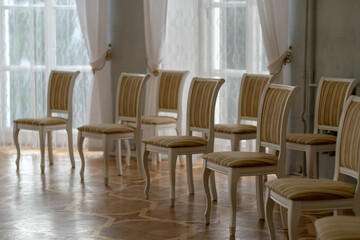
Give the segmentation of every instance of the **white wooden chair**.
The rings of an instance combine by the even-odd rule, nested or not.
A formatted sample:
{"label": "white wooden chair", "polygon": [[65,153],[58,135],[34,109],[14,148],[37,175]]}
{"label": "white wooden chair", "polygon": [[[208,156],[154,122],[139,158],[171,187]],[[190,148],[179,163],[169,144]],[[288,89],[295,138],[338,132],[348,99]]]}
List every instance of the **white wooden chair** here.
{"label": "white wooden chair", "polygon": [[256,139],[256,126],[244,123],[243,121],[246,120],[256,121],[257,119],[258,109],[261,95],[264,88],[268,82],[272,79],[272,75],[267,75],[251,74],[245,73],[242,78],[240,86],[239,96],[238,101],[238,107],[237,124],[215,124],[215,137],[222,139],[229,139],[231,142],[231,151],[239,151],[239,141],[244,140]]}
{"label": "white wooden chair", "polygon": [[[143,148],[144,152],[143,157],[143,162],[146,178],[145,197],[149,198],[150,178],[147,161],[149,152],[156,152],[166,154],[168,155],[168,160],[171,192],[170,193],[170,206],[174,206],[175,196],[175,172],[177,155],[186,155],[186,160],[187,176],[189,193],[194,194],[194,187],[192,169],[192,154],[208,153],[213,151],[214,139],[214,118],[215,104],[218,92],[225,79],[198,78],[194,77],[191,83],[188,98],[187,109],[186,136],[160,136],[143,139]],[[192,131],[202,132],[206,136],[205,138],[201,137],[193,136]]]}
{"label": "white wooden chair", "polygon": [[[282,207],[288,209],[287,220],[285,214],[281,216],[286,224],[287,221],[289,240],[297,239],[298,222],[302,211],[316,211],[333,210],[352,209],[357,216],[360,216],[360,194],[359,185],[360,173],[359,169],[360,143],[360,97],[350,96],[347,101],[344,107],[339,126],[338,139],[336,147],[335,166],[335,171],[333,180],[322,179],[298,178],[284,178],[271,181],[266,183],[269,189],[267,196],[266,207],[266,219],[270,233],[271,239],[275,239],[275,232],[273,222],[273,207],[276,202]],[[345,176],[349,176],[358,181],[355,185],[344,182]]]}
{"label": "white wooden chair", "polygon": [[[151,136],[157,136],[160,130],[174,129],[178,137],[181,132],[181,107],[183,87],[185,82],[185,80],[189,73],[189,71],[163,70],[159,72],[159,82],[157,85],[155,108],[155,116],[142,116],[142,129],[150,131]],[[130,165],[130,150],[129,141],[125,141],[126,146],[127,150],[127,156],[126,161],[127,165]],[[152,154],[152,160],[153,168],[155,168],[157,161],[161,161],[157,153]],[[169,113],[176,114],[176,117],[168,116],[164,115],[164,113]]]}
{"label": "white wooden chair", "polygon": [[[120,140],[129,139],[134,139],[136,144],[137,154],[137,161],[139,178],[143,180],[143,171],[141,163],[141,111],[142,101],[144,94],[144,85],[151,75],[121,73],[118,83],[116,100],[115,117],[115,123],[85,125],[78,128],[78,149],[81,159],[82,164],[80,173],[82,181],[84,177],[85,161],[83,151],[83,142],[85,137],[103,140],[103,146],[104,152],[103,152],[105,168],[104,171],[104,182],[107,186],[108,182],[109,146],[112,141],[119,141],[116,145],[116,161],[119,175],[122,175],[122,169],[121,158],[118,147]],[[133,125],[127,124],[129,122],[135,122],[135,128]]]}
{"label": "white wooden chair", "polygon": [[[52,71],[50,74],[48,86],[47,105],[47,113],[46,117],[28,118],[23,118],[14,120],[13,136],[15,145],[17,150],[17,157],[16,162],[17,170],[19,170],[20,154],[20,148],[18,138],[20,129],[39,131],[40,142],[41,162],[41,173],[44,174],[45,162],[45,138],[47,133],[49,163],[53,165],[52,140],[52,131],[61,130],[65,129],[67,131],[69,152],[71,164],[74,169],[75,165],[73,149],[72,132],[72,98],[75,81],[80,72],[78,71],[74,72],[56,71]],[[52,115],[55,113],[60,113],[68,116],[65,117],[57,117]]]}
{"label": "white wooden chair", "polygon": [[318,133],[320,130],[324,131],[328,130],[333,131],[338,131],[338,128],[343,106],[356,84],[357,80],[355,79],[347,79],[322,77],[319,83],[317,93],[315,106],[314,127],[314,133],[291,133],[287,135],[287,148],[294,150],[306,152],[306,169],[307,177],[318,177],[317,162],[317,158],[318,152],[324,152],[335,151],[336,143],[336,136]]}
{"label": "white wooden chair", "polygon": [[351,240],[360,239],[360,217],[350,216],[331,216],[316,220],[314,225],[316,230],[318,240]]}
{"label": "white wooden chair", "polygon": [[[240,176],[256,176],[256,190],[258,217],[263,220],[264,216],[263,187],[263,175],[276,173],[278,177],[284,177],[285,173],[286,147],[286,134],[288,115],[291,103],[295,95],[299,91],[298,87],[274,84],[268,83],[264,89],[260,102],[258,117],[258,121],[256,143],[256,152],[241,152],[237,151],[225,152],[216,152],[203,155],[204,162],[203,167],[203,183],[207,200],[206,204],[205,219],[207,225],[210,221],[211,201],[209,187],[209,177],[213,172],[217,172],[228,175],[228,187],[230,198],[231,215],[229,228],[230,236],[234,236],[236,228],[236,193],[238,180]],[[265,153],[265,147],[275,150],[276,155]]]}

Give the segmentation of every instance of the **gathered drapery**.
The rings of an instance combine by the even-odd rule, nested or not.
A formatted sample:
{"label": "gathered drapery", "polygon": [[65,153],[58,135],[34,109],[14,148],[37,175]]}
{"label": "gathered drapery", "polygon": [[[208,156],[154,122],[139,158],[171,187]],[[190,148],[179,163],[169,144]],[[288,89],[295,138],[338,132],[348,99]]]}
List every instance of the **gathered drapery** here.
{"label": "gathered drapery", "polygon": [[[89,114],[89,124],[104,123],[109,123],[113,122],[112,92],[110,74],[110,64],[105,63],[108,49],[108,16],[107,12],[108,8],[108,0],[76,0],[77,9],[84,41],[90,60],[90,64],[94,73],[91,90]],[[100,142],[90,141],[89,140],[88,149],[97,149],[101,147]]]}
{"label": "gathered drapery", "polygon": [[[269,72],[273,74],[278,72],[282,64],[283,59],[285,58],[288,52],[288,0],[257,0],[262,32],[263,35],[267,58],[269,63]],[[285,83],[289,84],[289,78],[290,74],[289,70],[285,67],[282,72],[280,72],[275,82],[281,83]]]}

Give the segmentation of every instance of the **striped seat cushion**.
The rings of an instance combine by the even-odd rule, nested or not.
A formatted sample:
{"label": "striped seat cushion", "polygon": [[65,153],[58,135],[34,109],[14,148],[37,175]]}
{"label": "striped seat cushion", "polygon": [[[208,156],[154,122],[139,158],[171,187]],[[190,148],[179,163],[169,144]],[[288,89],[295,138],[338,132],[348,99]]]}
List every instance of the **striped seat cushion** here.
{"label": "striped seat cushion", "polygon": [[271,154],[259,152],[216,152],[203,155],[203,158],[208,161],[221,165],[228,167],[235,168],[245,167],[249,167],[268,166],[277,164],[277,157]]}
{"label": "striped seat cushion", "polygon": [[330,216],[332,217],[327,217],[319,219],[315,221],[315,226],[317,234],[318,239],[323,240],[335,240],[356,239],[360,240],[360,217],[350,216]]}
{"label": "striped seat cushion", "polygon": [[78,128],[79,131],[94,133],[105,134],[124,133],[130,133],[135,131],[135,127],[125,124],[114,124],[108,123],[110,124],[95,124],[85,125]]}
{"label": "striped seat cushion", "polygon": [[314,134],[294,133],[290,133],[292,134],[288,134],[286,138],[288,142],[301,144],[310,145],[329,144],[336,144],[336,136],[329,135],[325,134]]}
{"label": "striped seat cushion", "polygon": [[288,199],[295,200],[313,200],[336,199],[351,198],[354,196],[355,188],[353,185],[344,182],[322,179],[295,178],[282,178],[276,180],[267,182],[266,184],[269,188],[271,190],[284,197]]}
{"label": "striped seat cushion", "polygon": [[141,119],[143,124],[157,125],[166,124],[176,123],[176,118],[168,116],[142,116],[142,118]]}
{"label": "striped seat cushion", "polygon": [[207,141],[203,138],[194,136],[158,136],[154,137],[151,137],[143,139],[144,143],[162,147],[173,148],[188,147],[205,146],[207,145]]}
{"label": "striped seat cushion", "polygon": [[42,126],[51,125],[66,124],[68,120],[60,117],[41,117],[39,118],[23,118],[14,120],[14,123],[20,124],[37,125],[44,125]]}
{"label": "striped seat cushion", "polygon": [[214,129],[216,133],[217,132],[228,133],[232,134],[251,133],[256,133],[256,126],[249,125],[245,124],[216,124]]}

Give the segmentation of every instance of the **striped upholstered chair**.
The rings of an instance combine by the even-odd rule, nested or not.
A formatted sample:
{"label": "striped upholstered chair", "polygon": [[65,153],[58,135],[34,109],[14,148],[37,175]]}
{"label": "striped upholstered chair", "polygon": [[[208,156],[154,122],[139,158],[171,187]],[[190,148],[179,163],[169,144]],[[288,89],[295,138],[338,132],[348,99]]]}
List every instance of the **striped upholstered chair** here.
{"label": "striped upholstered chair", "polygon": [[332,217],[327,217],[319,219],[315,221],[315,227],[317,235],[317,239],[320,240],[360,240],[360,217],[350,216],[330,216]]}
{"label": "striped upholstered chair", "polygon": [[314,122],[314,133],[291,133],[287,135],[287,148],[289,149],[306,152],[306,170],[307,176],[311,178],[313,177],[317,178],[317,156],[318,152],[324,152],[335,151],[336,143],[336,136],[318,133],[320,131],[338,131],[338,128],[343,106],[356,84],[357,80],[355,79],[350,79],[330,78],[322,77],[319,84],[316,98]]}
{"label": "striped upholstered chair", "polygon": [[[182,91],[184,84],[185,80],[189,73],[189,71],[162,70],[159,74],[159,82],[157,86],[157,92],[155,96],[157,96],[155,104],[155,116],[142,116],[142,129],[150,131],[151,136],[157,136],[159,130],[174,129],[178,136],[181,131],[181,113]],[[129,165],[130,155],[130,150],[129,141],[125,141],[127,149],[127,154],[126,161],[127,165]],[[158,154],[154,153],[152,157],[153,168],[155,167],[157,162]],[[165,117],[164,113],[171,113],[176,114],[176,117],[166,116]]]}
{"label": "striped upholstered chair", "polygon": [[[168,159],[171,191],[170,194],[170,206],[174,206],[175,196],[175,172],[177,155],[186,155],[186,162],[188,185],[189,193],[194,194],[194,187],[192,169],[192,154],[208,153],[213,151],[214,139],[214,118],[215,104],[218,92],[224,81],[224,79],[193,78],[190,87],[188,98],[186,122],[186,136],[160,136],[143,139],[143,148],[144,152],[143,159],[143,163],[146,175],[145,197],[148,198],[150,186],[150,178],[147,161],[149,152],[156,152],[166,154],[168,155]],[[192,131],[201,132],[206,136],[206,138],[193,136]]]}
{"label": "striped upholstered chair", "polygon": [[[269,189],[266,204],[266,219],[271,236],[271,239],[275,239],[275,233],[272,216],[274,204],[277,203],[282,207],[288,209],[287,222],[288,231],[290,240],[297,239],[298,222],[302,211],[318,211],[352,209],[357,216],[360,216],[360,191],[359,187],[360,173],[359,163],[360,149],[360,97],[350,96],[345,104],[339,125],[338,139],[336,147],[335,166],[334,180],[302,178],[285,178],[272,181],[266,183]],[[358,184],[354,185],[344,182],[345,176],[356,179]]]}
{"label": "striped upholstered chair", "polygon": [[242,78],[239,95],[238,102],[238,115],[236,124],[215,124],[215,138],[228,139],[231,141],[231,151],[239,151],[239,141],[243,140],[256,139],[256,126],[251,125],[243,123],[244,120],[248,120],[255,121],[257,120],[258,109],[261,95],[263,90],[267,83],[271,80],[272,76],[268,75],[249,74],[245,73]]}
{"label": "striped upholstered chair", "polygon": [[[205,215],[206,224],[210,224],[211,201],[209,187],[209,178],[214,171],[228,175],[228,186],[230,198],[231,216],[229,229],[231,237],[235,235],[236,221],[236,193],[238,180],[240,176],[256,176],[256,189],[258,216],[260,219],[264,219],[263,186],[263,175],[276,173],[278,177],[284,177],[285,173],[286,143],[286,134],[288,115],[291,103],[296,93],[299,91],[298,87],[274,84],[268,83],[265,87],[260,102],[258,117],[258,125],[256,141],[256,152],[241,152],[237,151],[223,152],[216,152],[203,155],[204,162],[203,167],[203,183],[207,201]],[[264,148],[267,147],[276,151],[276,155],[265,153]]]}
{"label": "striped upholstered chair", "polygon": [[[68,139],[68,145],[71,164],[73,168],[75,167],[74,154],[73,155],[72,126],[72,102],[73,90],[76,78],[79,74],[79,71],[75,72],[53,71],[50,74],[48,86],[47,105],[47,113],[46,117],[28,118],[23,118],[14,120],[14,126],[13,133],[14,141],[17,151],[17,156],[16,163],[17,169],[19,169],[20,153],[20,148],[18,138],[20,129],[39,131],[40,142],[41,162],[41,172],[44,173],[45,163],[45,138],[47,133],[49,162],[53,164],[52,141],[52,131],[65,129],[67,131]],[[57,117],[52,115],[55,113],[60,113],[66,115],[66,117]]]}
{"label": "striped upholstered chair", "polygon": [[[139,178],[143,180],[143,171],[141,163],[141,117],[142,101],[144,94],[144,86],[150,75],[122,73],[119,78],[117,90],[115,114],[115,123],[97,124],[84,125],[78,128],[79,131],[78,136],[78,148],[82,164],[80,173],[82,181],[84,177],[85,161],[83,151],[83,142],[85,137],[103,140],[103,153],[105,166],[104,177],[104,182],[106,186],[108,183],[109,146],[112,141],[118,141],[126,139],[134,139],[136,144],[138,170]],[[122,169],[121,158],[118,147],[116,143],[116,161],[118,169],[118,174],[122,176]],[[135,126],[126,123],[129,122],[135,122]]]}

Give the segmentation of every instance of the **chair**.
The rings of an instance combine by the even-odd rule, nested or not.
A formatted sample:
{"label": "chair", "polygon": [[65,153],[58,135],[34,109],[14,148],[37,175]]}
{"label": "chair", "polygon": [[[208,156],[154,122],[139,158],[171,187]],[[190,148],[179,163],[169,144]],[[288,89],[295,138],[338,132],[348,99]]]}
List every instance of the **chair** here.
{"label": "chair", "polygon": [[[188,96],[186,123],[186,136],[163,136],[151,137],[143,139],[143,148],[144,152],[143,157],[143,164],[146,176],[145,196],[148,200],[150,185],[150,177],[147,162],[149,152],[156,152],[166,154],[168,155],[168,160],[171,192],[170,193],[170,206],[174,206],[175,196],[175,169],[177,156],[182,155],[186,155],[186,160],[187,176],[189,193],[194,194],[194,187],[192,169],[192,154],[207,153],[213,151],[214,139],[214,117],[215,105],[218,92],[224,81],[223,79],[200,78],[194,77],[191,83]],[[193,131],[201,132],[206,135],[206,138],[198,137],[192,134]]]}
{"label": "chair", "polygon": [[[157,136],[159,130],[171,129],[175,129],[178,136],[181,132],[181,113],[182,91],[184,84],[185,80],[189,73],[189,71],[178,71],[164,70],[160,71],[159,78],[159,82],[157,87],[155,116],[142,116],[142,128],[143,130],[147,129],[151,131],[151,136]],[[130,165],[130,151],[129,142],[127,141],[125,142],[127,149],[127,165]],[[153,154],[152,161],[154,169],[156,165],[158,154]],[[176,119],[175,117],[160,115],[160,113],[172,113],[176,114]]]}
{"label": "chair", "polygon": [[[298,178],[285,178],[272,181],[266,183],[269,189],[267,196],[266,207],[266,219],[270,233],[271,239],[275,239],[275,234],[272,216],[274,204],[277,203],[282,207],[288,209],[287,220],[286,222],[286,214],[282,215],[284,221],[288,226],[289,239],[296,239],[299,219],[302,211],[316,211],[333,210],[352,209],[358,217],[360,214],[360,197],[359,182],[360,176],[359,167],[360,145],[360,97],[350,96],[345,105],[343,111],[339,125],[338,139],[336,147],[335,166],[335,171],[333,180],[322,179]],[[353,177],[357,180],[357,186],[344,182],[345,176]]]}
{"label": "chair", "polygon": [[339,122],[343,106],[346,100],[351,93],[357,81],[356,79],[350,79],[330,78],[322,77],[318,87],[315,106],[314,127],[314,132],[309,134],[305,133],[291,133],[287,135],[287,148],[294,150],[306,152],[306,169],[307,177],[313,177],[317,178],[317,156],[318,152],[324,152],[335,151],[336,143],[336,136],[325,134],[320,134],[319,131],[323,130],[338,131]]}
{"label": "chair", "polygon": [[247,74],[245,73],[242,78],[240,88],[238,103],[238,111],[237,124],[215,124],[215,138],[228,139],[231,141],[231,151],[239,151],[239,141],[244,140],[256,139],[256,126],[251,125],[242,123],[243,120],[247,120],[256,121],[258,112],[259,103],[262,91],[266,85],[273,77],[269,75]]}
{"label": "chair", "polygon": [[[263,188],[263,175],[276,173],[278,177],[284,177],[285,173],[286,148],[285,143],[288,115],[291,103],[295,95],[299,91],[298,87],[274,84],[268,83],[265,87],[260,102],[258,117],[258,125],[256,141],[256,152],[240,152],[236,151],[224,152],[215,152],[203,155],[204,162],[203,165],[203,183],[207,200],[206,205],[205,216],[206,224],[209,224],[210,220],[211,202],[209,188],[209,177],[214,171],[228,175],[228,187],[230,198],[231,215],[229,228],[231,237],[235,235],[236,223],[236,193],[238,180],[240,176],[256,176],[256,189],[258,218],[264,219]],[[278,154],[274,155],[265,152],[265,147],[275,150]]]}
{"label": "chair", "polygon": [[[122,73],[119,78],[117,90],[115,114],[115,123],[95,124],[85,125],[78,128],[78,149],[81,159],[82,164],[80,173],[82,181],[84,177],[85,161],[83,151],[83,142],[85,137],[103,140],[103,146],[104,152],[103,152],[105,168],[104,179],[105,186],[108,184],[109,147],[112,141],[119,141],[119,142],[116,146],[116,161],[118,169],[118,174],[122,176],[122,166],[118,147],[120,140],[129,139],[134,139],[136,144],[138,172],[140,179],[143,179],[143,169],[140,161],[141,157],[141,113],[142,101],[144,94],[144,85],[150,77],[150,75]],[[129,122],[135,122],[136,126],[125,124]]]}
{"label": "chair", "polygon": [[315,227],[317,234],[317,240],[339,240],[360,239],[360,218],[353,216],[330,216],[332,217],[327,217],[319,219],[315,221]]}
{"label": "chair", "polygon": [[[40,140],[41,164],[41,173],[44,174],[45,162],[45,138],[47,133],[49,163],[53,165],[52,140],[52,131],[65,129],[68,137],[68,145],[71,164],[73,168],[75,167],[74,154],[73,155],[72,126],[72,98],[75,81],[80,72],[78,71],[74,72],[56,71],[52,71],[50,74],[48,86],[47,105],[47,113],[46,117],[28,118],[23,118],[14,120],[13,137],[15,146],[17,150],[17,155],[16,162],[17,170],[19,170],[20,156],[21,155],[18,137],[20,129],[38,131]],[[53,113],[60,113],[66,115],[66,117],[59,117],[53,116]]]}

